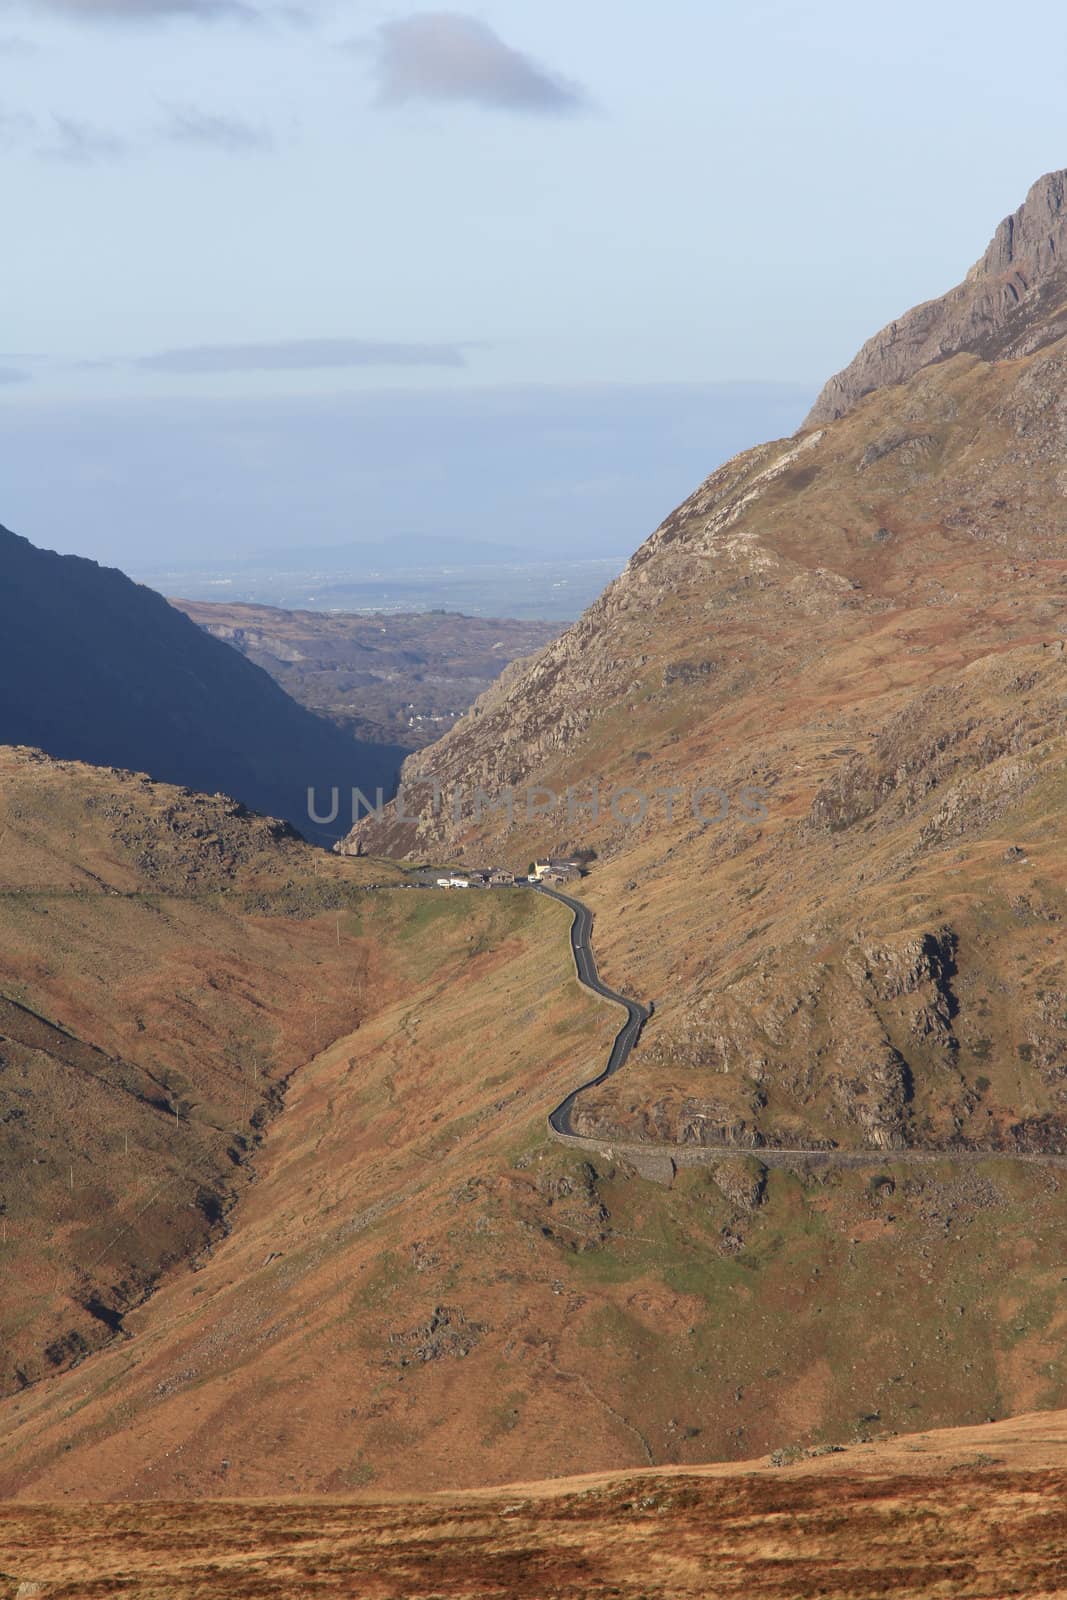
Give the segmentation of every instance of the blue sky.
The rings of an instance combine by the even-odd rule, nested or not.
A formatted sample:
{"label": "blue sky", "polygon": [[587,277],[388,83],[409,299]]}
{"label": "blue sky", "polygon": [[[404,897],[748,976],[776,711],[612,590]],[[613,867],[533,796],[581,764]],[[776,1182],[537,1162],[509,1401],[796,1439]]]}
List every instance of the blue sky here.
{"label": "blue sky", "polygon": [[[683,385],[790,384],[806,394],[892,315],[956,282],[1039,173],[1067,163],[1065,75],[1067,15],[1059,4],[1031,4],[1022,30],[986,0],[898,3],[890,12],[841,3],[585,0],[500,0],[454,11],[348,0],[2,0],[0,14],[0,158],[4,168],[6,285],[0,355],[0,464],[18,487],[0,519],[55,530],[70,515],[68,546],[119,558],[145,540],[144,506],[128,528],[85,487],[69,492],[71,418],[88,421],[99,480],[123,473],[123,419],[224,410],[231,423],[307,402],[346,416],[375,393],[413,394],[412,453],[428,445],[426,395],[539,386],[543,391],[672,385],[685,427]],[[190,541],[248,543],[233,515],[242,463],[200,457],[189,468],[209,474]],[[348,537],[374,537],[381,501],[352,494]],[[450,515],[461,509],[475,451],[447,489]],[[716,466],[725,438],[709,427],[706,471]],[[361,450],[358,428],[337,431],[348,456]],[[768,426],[780,417],[783,391],[768,389]],[[300,498],[298,478],[276,485],[286,505]],[[41,447],[31,463],[20,458],[28,428]]]}

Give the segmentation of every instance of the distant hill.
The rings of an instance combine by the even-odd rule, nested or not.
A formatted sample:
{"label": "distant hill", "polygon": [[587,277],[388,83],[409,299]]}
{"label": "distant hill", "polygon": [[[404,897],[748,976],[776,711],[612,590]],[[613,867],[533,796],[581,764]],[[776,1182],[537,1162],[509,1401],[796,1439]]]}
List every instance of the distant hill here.
{"label": "distant hill", "polygon": [[152,591],[95,562],[42,550],[0,527],[0,743],[36,746],[57,757],[146,771],[155,778],[210,793],[225,792],[255,810],[286,818],[305,834],[325,840],[338,831],[309,823],[306,791],[314,785],[322,796],[335,785],[345,794],[355,783],[367,792],[392,786],[403,751],[391,744],[360,742],[292,701],[264,670],[205,632]]}
{"label": "distant hill", "polygon": [[[459,567],[494,567],[530,563],[530,551],[522,546],[484,541],[452,534],[424,535],[412,532],[386,539],[353,540],[337,544],[284,546],[263,550],[214,563],[214,570],[233,574],[265,567],[281,567],[301,571],[318,570],[324,572],[347,571],[355,566],[370,573],[382,571],[392,572]],[[175,563],[174,572],[199,571],[203,562]]]}

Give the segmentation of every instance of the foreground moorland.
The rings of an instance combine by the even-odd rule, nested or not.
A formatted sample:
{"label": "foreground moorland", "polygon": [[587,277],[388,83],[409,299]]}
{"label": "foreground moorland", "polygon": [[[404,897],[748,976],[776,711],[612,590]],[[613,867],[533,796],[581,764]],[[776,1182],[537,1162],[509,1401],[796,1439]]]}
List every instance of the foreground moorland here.
{"label": "foreground moorland", "polygon": [[910,1436],[799,1462],[595,1477],[409,1500],[215,1502],[211,1505],[14,1506],[0,1510],[0,1580],[9,1596],[37,1594],[44,1600],[217,1600],[360,1596],[362,1600],[609,1600],[807,1600],[881,1600],[898,1595],[909,1600],[1003,1600],[1012,1595],[1044,1600],[1067,1593],[1067,1424],[1062,1413],[938,1435]]}

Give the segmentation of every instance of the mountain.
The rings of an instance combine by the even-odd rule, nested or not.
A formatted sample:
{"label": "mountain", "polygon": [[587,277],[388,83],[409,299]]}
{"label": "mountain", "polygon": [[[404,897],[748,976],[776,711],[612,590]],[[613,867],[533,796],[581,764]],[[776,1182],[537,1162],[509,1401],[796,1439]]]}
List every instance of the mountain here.
{"label": "mountain", "polygon": [[267,671],[291,697],[317,715],[328,718],[357,738],[401,745],[407,750],[420,748],[441,736],[514,659],[533,653],[561,632],[559,623],[471,617],[449,611],[370,615],[287,610],[263,605],[175,600],[170,602],[215,638],[222,639]]}
{"label": "mountain", "polygon": [[1048,173],[1034,184],[1021,207],[1001,223],[984,255],[969,271],[964,282],[947,294],[917,307],[870,339],[847,368],[828,381],[806,420],[809,426],[837,419],[873,390],[905,380],[929,364],[966,351],[991,359],[1021,358],[1067,334],[1067,171]]}
{"label": "mountain", "polygon": [[228,793],[259,812],[282,816],[303,832],[328,840],[336,834],[310,821],[307,803],[308,786],[318,786],[320,815],[330,788],[391,789],[402,751],[390,743],[359,743],[295,703],[259,668],[201,630],[155,593],[90,560],[43,551],[6,529],[0,529],[0,742],[39,747],[54,756],[146,771],[152,776],[203,791]]}
{"label": "mountain", "polygon": [[[606,982],[656,1003],[656,1015],[626,1071],[580,1102],[575,1125],[592,1137],[798,1147],[1067,1150],[1067,1040],[1065,839],[1067,658],[1067,343],[1055,294],[1022,297],[1008,354],[946,354],[858,399],[841,417],[733,458],[665,521],[573,629],[487,693],[441,742],[405,764],[405,815],[363,822],[356,834],[366,849],[524,865],[537,853],[585,846],[597,855],[586,893],[596,909]],[[1017,222],[999,230],[990,263],[1035,229]],[[1031,193],[1056,198],[1062,173]],[[600,816],[590,815],[592,784],[600,785]],[[500,801],[515,793],[512,821]]]}
{"label": "mountain", "polygon": [[[1062,1350],[1062,1241],[1067,1223],[1067,555],[1064,551],[1067,341],[1040,297],[1026,311],[1029,352],[1001,358],[963,350],[866,394],[839,418],[735,457],[660,526],[598,603],[530,663],[515,663],[441,742],[409,759],[406,813],[363,823],[352,846],[488,863],[586,847],[594,948],[605,983],[656,1006],[625,1069],[577,1099],[570,1142],[552,1137],[545,1115],[606,1063],[620,1015],[576,983],[566,908],[527,890],[403,892],[395,865],[318,854],[242,808],[15,751],[0,778],[0,993],[0,1120],[6,1253],[25,1300],[4,1308],[9,1392],[0,1401],[0,1495],[27,1501],[232,1499],[431,1491],[597,1471],[852,1451],[878,1436],[1067,1406]],[[272,1091],[249,1186],[217,1164],[257,1108],[246,1095],[267,1060]],[[174,1230],[135,1247],[157,1171],[170,1182]],[[623,1515],[659,1514],[646,1489]],[[163,1080],[166,1106],[152,1105],[144,1074]],[[131,1171],[113,1105],[130,1118]],[[207,1231],[201,1191],[219,1202]],[[514,1588],[512,1559],[492,1571]]]}

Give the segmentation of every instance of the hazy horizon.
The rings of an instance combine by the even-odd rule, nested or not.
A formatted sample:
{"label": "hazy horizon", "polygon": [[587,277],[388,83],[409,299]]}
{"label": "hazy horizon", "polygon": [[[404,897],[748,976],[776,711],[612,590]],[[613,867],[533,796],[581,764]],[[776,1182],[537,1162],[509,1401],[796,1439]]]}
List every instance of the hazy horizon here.
{"label": "hazy horizon", "polygon": [[445,394],[419,392],[277,399],[100,403],[86,412],[73,405],[0,410],[6,469],[0,522],[40,545],[141,572],[174,565],[308,552],[312,566],[322,547],[405,539],[480,542],[529,561],[626,556],[723,460],[754,443],[794,431],[814,395],[801,385],[753,385],[533,387]]}
{"label": "hazy horizon", "polygon": [[630,549],[727,454],[795,427],[816,389],[889,319],[958,282],[1039,173],[1063,164],[1061,11],[1042,0],[1030,12],[1048,47],[1030,56],[1026,76],[1003,72],[1002,11],[981,0],[960,15],[901,0],[890,29],[839,0],[797,10],[771,0],[731,9],[671,0],[654,14],[597,0],[484,0],[475,11],[422,9],[393,0],[353,8],[320,0],[6,0],[0,21],[0,156],[6,169],[8,324],[0,339],[0,520],[38,542],[119,563],[270,546],[457,532],[587,555]]}

